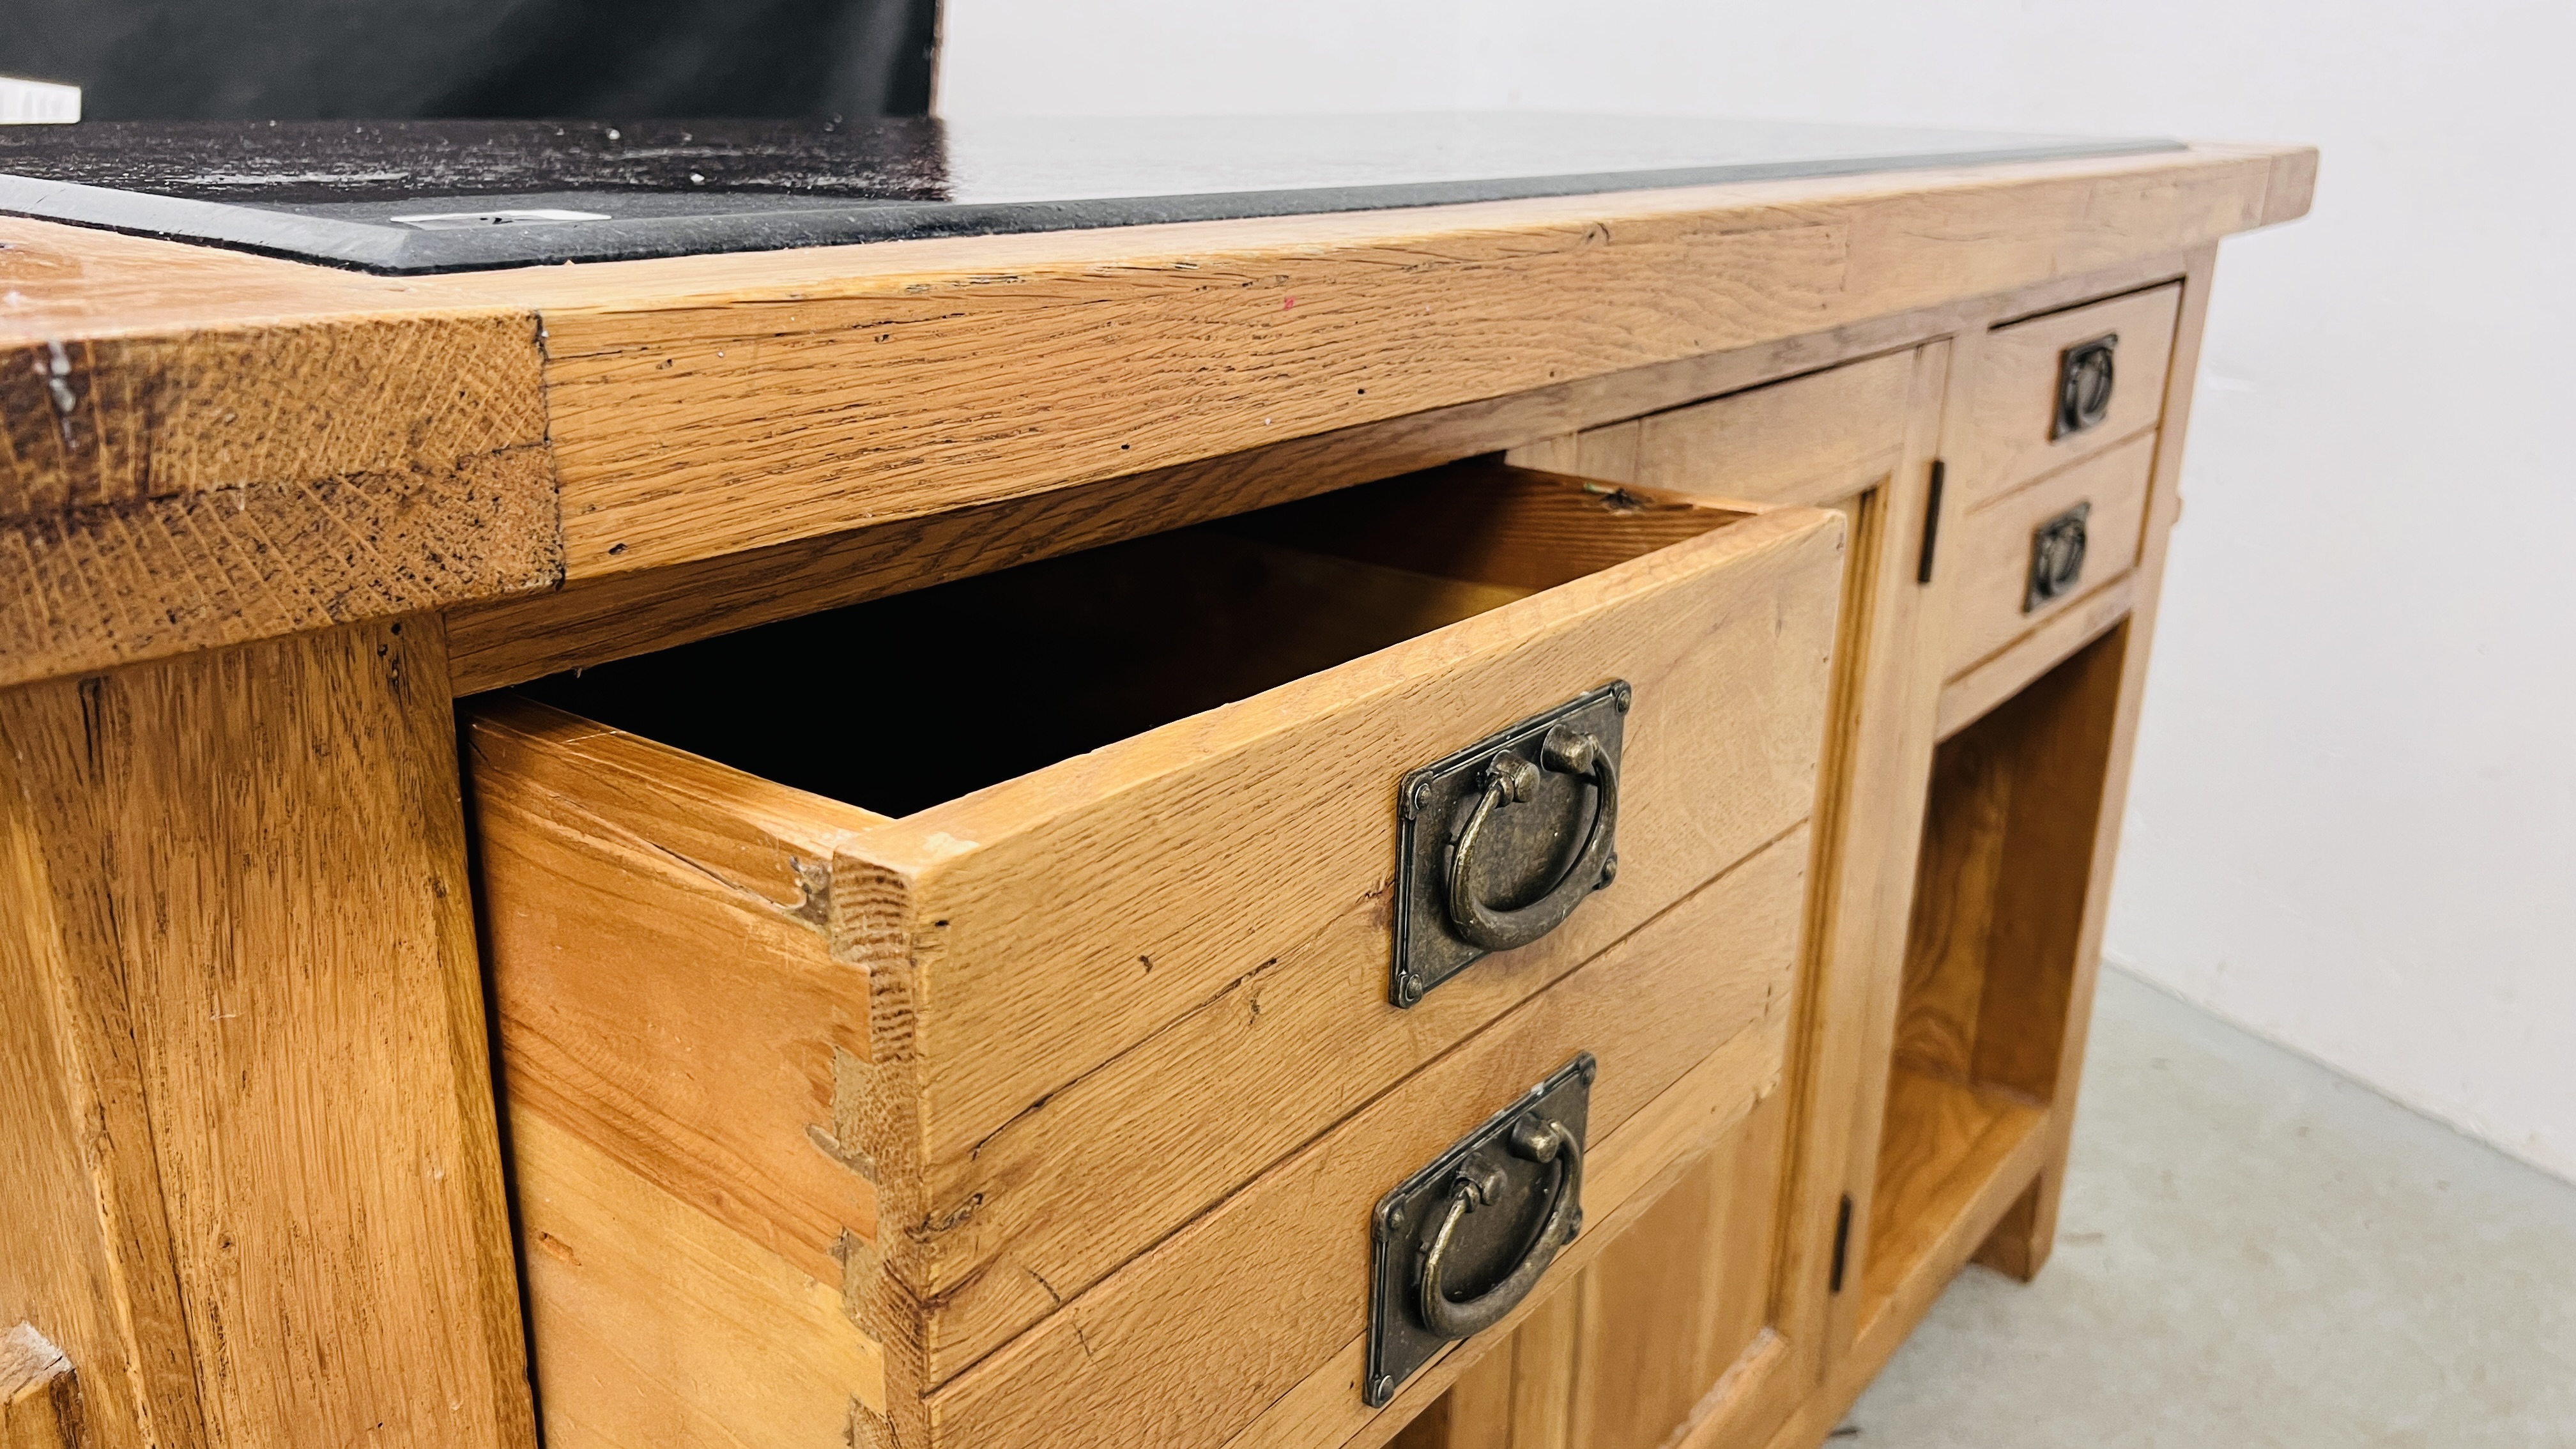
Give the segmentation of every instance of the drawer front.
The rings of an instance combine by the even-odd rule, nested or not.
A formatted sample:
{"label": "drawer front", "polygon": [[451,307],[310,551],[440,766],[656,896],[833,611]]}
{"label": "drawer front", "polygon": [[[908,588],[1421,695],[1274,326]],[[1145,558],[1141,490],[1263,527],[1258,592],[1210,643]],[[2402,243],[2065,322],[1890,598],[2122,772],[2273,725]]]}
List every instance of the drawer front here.
{"label": "drawer front", "polygon": [[[1298,555],[1325,585],[1317,608],[1402,578],[1434,584],[1428,632],[896,820],[869,815],[541,705],[500,703],[468,713],[505,1079],[523,1182],[582,1182],[548,1200],[544,1235],[568,1248],[534,1275],[537,1358],[549,1423],[721,1423],[767,1404],[825,1405],[847,1365],[870,1366],[847,1395],[904,1443],[925,1443],[930,1396],[1022,1335],[1084,1311],[1116,1273],[1279,1163],[1742,863],[1799,831],[1815,794],[1844,538],[1838,516],[1795,509],[1745,514],[1505,469],[1469,488],[1473,520],[1447,505],[1403,513],[1390,557]],[[1541,939],[1478,961],[1407,1010],[1388,1001],[1399,780],[1484,736],[1617,679],[1626,683],[1614,881]],[[602,1279],[657,1258],[714,1275],[691,1296],[741,1315],[796,1282],[769,1369],[645,1371],[722,1346],[685,1317],[637,1318],[652,1296]],[[866,712],[779,722],[803,748],[869,750],[936,724],[936,711],[885,722]],[[812,1305],[838,1296],[845,1321],[818,1321]],[[616,1234],[613,1260],[579,1244]]]}
{"label": "drawer front", "polygon": [[[2008,646],[2021,635],[2131,571],[2138,557],[2157,435],[2150,431],[2038,482],[1988,501],[1962,518],[1941,565],[1949,594],[1944,677],[1953,677]],[[2065,561],[2076,529],[2081,528],[2081,564],[2070,573]],[[2034,567],[2042,567],[2051,577],[2034,589]]]}
{"label": "drawer front", "polygon": [[[892,905],[916,942],[908,959],[868,966],[912,998],[879,1013],[903,1038],[880,1049],[910,1062],[921,1117],[901,1130],[920,1196],[887,1208],[944,1225],[894,1246],[906,1293],[892,1311],[918,1314],[930,1382],[942,1382],[1435,1055],[1805,818],[1812,807],[1837,599],[1840,521],[1774,513],[1543,594],[878,832],[859,847],[911,862],[848,897]],[[1616,880],[1540,941],[1485,958],[1405,1011],[1386,1006],[1399,781],[1411,770],[1614,679],[1633,687],[1623,732]]]}
{"label": "drawer front", "polygon": [[[984,1449],[1047,1449],[1064,1443],[1158,1449],[1222,1445],[1248,1432],[1252,1441],[1334,1445],[1364,1427],[1369,1416],[1358,1381],[1369,1315],[1371,1210],[1382,1195],[1580,1051],[1598,1058],[1585,1151],[1583,1233],[1613,1237],[1639,1216],[1672,1170],[1740,1121],[1781,1082],[1798,954],[1809,840],[1805,829],[1792,832],[1421,1071],[937,1395],[931,1405],[934,1440]],[[1541,1299],[1563,1284],[1579,1253],[1571,1249],[1531,1293]]]}
{"label": "drawer front", "polygon": [[[1986,338],[1975,367],[1966,441],[1950,457],[1953,506],[1971,509],[2043,474],[2123,444],[2160,419],[2180,294],[2179,284],[2036,318],[1995,330]],[[2110,385],[2097,421],[2069,429],[2060,416],[2061,381],[2068,365],[2084,366],[2083,349],[2116,338],[2110,350]]]}
{"label": "drawer front", "polygon": [[1918,354],[1909,351],[1850,363],[1516,450],[1511,460],[1618,483],[1640,485],[1696,496],[1812,506],[1839,502],[1876,485],[1891,473],[1902,456]]}

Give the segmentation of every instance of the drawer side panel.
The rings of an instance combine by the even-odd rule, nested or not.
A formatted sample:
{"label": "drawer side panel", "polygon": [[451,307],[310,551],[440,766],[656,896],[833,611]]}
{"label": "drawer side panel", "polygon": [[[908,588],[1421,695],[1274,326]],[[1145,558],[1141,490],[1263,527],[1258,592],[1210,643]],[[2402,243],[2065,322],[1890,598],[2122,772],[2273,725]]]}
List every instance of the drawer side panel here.
{"label": "drawer side panel", "polygon": [[[866,974],[831,955],[816,903],[776,899],[795,879],[786,868],[764,874],[753,831],[679,793],[680,780],[656,782],[601,761],[600,742],[531,729],[553,711],[495,711],[469,716],[467,738],[480,862],[484,944],[499,1022],[503,1092],[515,1120],[537,1116],[814,1278],[839,1282],[838,1247],[845,1235],[874,1240],[877,1208],[868,1164],[834,1135],[836,1084],[868,1055]],[[532,1147],[514,1147],[525,1171]]]}

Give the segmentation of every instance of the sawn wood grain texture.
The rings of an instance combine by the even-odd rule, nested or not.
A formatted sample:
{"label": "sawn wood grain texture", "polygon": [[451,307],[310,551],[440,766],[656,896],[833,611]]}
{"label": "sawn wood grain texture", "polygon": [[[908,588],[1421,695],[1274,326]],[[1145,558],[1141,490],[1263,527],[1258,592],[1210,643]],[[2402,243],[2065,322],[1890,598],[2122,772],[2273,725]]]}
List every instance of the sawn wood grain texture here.
{"label": "sawn wood grain texture", "polygon": [[525,1449],[534,1443],[513,1259],[496,1135],[441,630],[435,617],[351,627],[0,694],[0,882],[7,893],[10,1053],[46,1037],[49,1109],[0,1121],[9,1157],[43,1159],[50,1197],[76,1165],[80,1205],[56,1196],[38,1222],[56,1252],[2,1254],[10,1314],[61,1327],[104,1446],[308,1449],[365,1442],[439,1449]]}

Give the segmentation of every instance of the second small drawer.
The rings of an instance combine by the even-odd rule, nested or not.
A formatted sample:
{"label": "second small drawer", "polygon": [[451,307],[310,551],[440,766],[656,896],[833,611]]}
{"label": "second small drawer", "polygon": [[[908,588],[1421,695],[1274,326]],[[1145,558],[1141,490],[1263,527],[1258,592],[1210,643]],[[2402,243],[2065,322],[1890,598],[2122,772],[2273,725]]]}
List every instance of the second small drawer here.
{"label": "second small drawer", "polygon": [[1955,542],[1945,542],[1940,567],[1948,597],[1944,677],[1954,677],[2010,645],[2021,635],[2130,571],[2138,557],[2157,435],[2149,431],[2079,464],[1973,508],[1954,527]]}

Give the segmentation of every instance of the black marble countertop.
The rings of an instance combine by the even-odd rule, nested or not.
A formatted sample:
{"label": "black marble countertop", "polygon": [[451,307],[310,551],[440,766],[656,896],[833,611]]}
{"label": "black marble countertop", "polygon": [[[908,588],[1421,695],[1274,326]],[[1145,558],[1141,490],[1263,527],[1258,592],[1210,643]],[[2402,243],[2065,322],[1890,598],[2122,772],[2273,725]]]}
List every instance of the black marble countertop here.
{"label": "black marble countertop", "polygon": [[1660,117],[1493,113],[1383,116],[859,121],[93,123],[0,128],[0,211],[394,274],[880,241],[1331,212],[2180,149],[2173,141]]}

